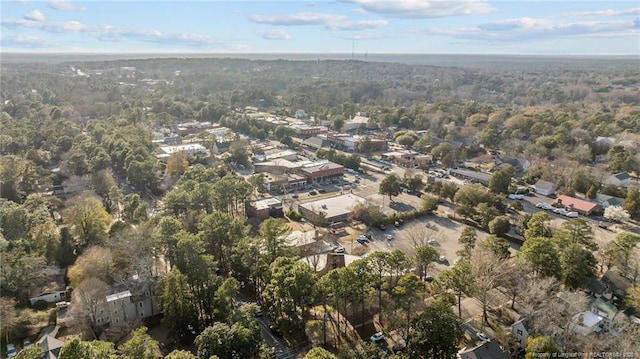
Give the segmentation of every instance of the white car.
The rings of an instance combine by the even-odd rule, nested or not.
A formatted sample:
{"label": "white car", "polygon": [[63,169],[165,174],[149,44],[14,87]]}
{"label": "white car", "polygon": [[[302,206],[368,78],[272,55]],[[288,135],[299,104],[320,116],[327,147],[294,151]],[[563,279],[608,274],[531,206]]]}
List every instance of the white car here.
{"label": "white car", "polygon": [[553,210],[554,213],[562,215],[566,215],[567,213],[568,212],[564,209],[562,208],[557,208]]}
{"label": "white car", "polygon": [[33,345],[29,342],[31,341],[27,338],[26,337],[23,341],[23,349],[27,349],[31,347]]}
{"label": "white car", "polygon": [[479,333],[476,333],[477,338],[482,341],[489,341],[490,339],[487,335],[481,332],[477,332]]}
{"label": "white car", "polygon": [[333,252],[338,253],[345,253],[345,248],[343,246],[339,246],[333,250],[335,251]]}
{"label": "white car", "polygon": [[525,197],[523,195],[517,194],[509,194],[508,197],[509,199],[516,200],[521,200]]}
{"label": "white car", "polygon": [[14,344],[7,344],[7,358],[12,358],[16,356],[17,356],[17,352]]}
{"label": "white car", "polygon": [[377,332],[370,337],[370,341],[374,343],[376,343],[384,339],[384,334],[381,332]]}
{"label": "white car", "polygon": [[394,239],[393,235],[389,234],[387,234],[386,237],[387,240],[390,241]]}
{"label": "white car", "polygon": [[437,241],[433,239],[429,239],[427,243],[430,245],[434,245],[438,242]]}
{"label": "white car", "polygon": [[572,218],[578,218],[579,215],[578,212],[572,211],[573,212],[568,212],[564,215],[567,217]]}
{"label": "white car", "polygon": [[439,258],[439,262],[441,263],[445,263],[447,260],[445,256],[440,256]]}
{"label": "white car", "polygon": [[536,207],[539,208],[546,209],[546,208],[548,205],[546,203],[540,202],[536,204]]}

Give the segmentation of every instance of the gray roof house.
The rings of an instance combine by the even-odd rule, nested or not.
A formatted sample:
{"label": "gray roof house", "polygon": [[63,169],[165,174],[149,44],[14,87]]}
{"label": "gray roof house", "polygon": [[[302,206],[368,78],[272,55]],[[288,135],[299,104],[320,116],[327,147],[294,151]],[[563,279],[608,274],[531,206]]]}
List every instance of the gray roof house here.
{"label": "gray roof house", "polygon": [[485,341],[475,347],[468,349],[465,348],[458,352],[458,358],[463,359],[509,359],[511,358],[508,352],[504,349],[494,340],[488,340],[490,341]]}
{"label": "gray roof house", "polygon": [[511,331],[513,336],[518,342],[519,347],[526,348],[527,342],[528,337],[529,337],[528,333],[529,325],[527,318],[523,318],[511,324]]}
{"label": "gray roof house", "polygon": [[614,174],[608,177],[605,181],[606,184],[608,184],[620,187],[627,187],[630,185],[631,181],[631,176],[626,172],[622,172],[620,173]]}
{"label": "gray roof house", "polygon": [[535,191],[536,193],[541,194],[546,196],[550,196],[554,194],[556,189],[556,184],[554,183],[542,180],[538,180],[534,185]]}

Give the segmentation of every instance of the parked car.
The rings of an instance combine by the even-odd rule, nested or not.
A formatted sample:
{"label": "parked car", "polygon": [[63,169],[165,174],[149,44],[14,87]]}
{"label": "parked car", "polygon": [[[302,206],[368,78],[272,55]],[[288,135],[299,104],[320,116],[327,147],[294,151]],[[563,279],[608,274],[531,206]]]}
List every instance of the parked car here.
{"label": "parked car", "polygon": [[299,196],[297,194],[293,194],[292,197],[292,198],[297,199]]}
{"label": "parked car", "polygon": [[364,245],[369,242],[368,241],[367,239],[362,237],[358,237],[357,239],[356,237],[356,241],[361,244]]}
{"label": "parked car", "polygon": [[7,358],[12,358],[16,356],[17,354],[17,352],[14,344],[9,343],[6,347],[7,347]]}
{"label": "parked car", "polygon": [[30,342],[29,338],[25,338],[23,341],[23,349],[27,349],[31,347],[33,345]]}
{"label": "parked car", "polygon": [[384,338],[384,334],[381,332],[377,332],[370,337],[370,341],[374,343],[376,343],[382,341]]}
{"label": "parked car", "polygon": [[386,225],[382,224],[381,223],[379,227],[381,230],[385,230],[386,229]]}
{"label": "parked car", "polygon": [[484,341],[489,341],[490,339],[487,335],[481,332],[477,332],[476,335],[479,340]]}
{"label": "parked car", "polygon": [[578,218],[579,214],[578,212],[572,211],[571,212],[567,212],[565,215],[566,217],[573,218]]}
{"label": "parked car", "polygon": [[395,221],[394,226],[396,227],[400,227],[400,222],[399,221]]}
{"label": "parked car", "polygon": [[434,245],[438,242],[437,241],[433,239],[429,239],[427,243],[430,245]]}
{"label": "parked car", "polygon": [[257,306],[255,313],[256,317],[259,317],[263,316],[263,313],[260,306]]}
{"label": "parked car", "polygon": [[441,263],[445,263],[447,260],[445,256],[440,256],[439,258],[439,262]]}
{"label": "parked car", "polygon": [[316,195],[318,193],[314,190],[313,190],[309,192],[309,195],[314,196],[312,195]]}
{"label": "parked car", "polygon": [[364,235],[368,240],[372,241],[373,239],[372,235],[369,233],[365,233]]}
{"label": "parked car", "polygon": [[394,236],[391,234],[387,234],[386,237],[387,240],[390,241],[394,239]]}
{"label": "parked car", "polygon": [[338,253],[345,253],[345,248],[343,246],[339,246],[333,250],[335,251],[333,252]]}
{"label": "parked car", "polygon": [[561,208],[557,208],[552,211],[555,213],[561,215],[566,215],[568,213],[565,209]]}
{"label": "parked car", "polygon": [[424,281],[429,282],[433,282],[435,278],[433,276],[429,275],[428,275],[424,277]]}
{"label": "parked car", "polygon": [[521,200],[525,197],[523,195],[519,194],[509,194],[508,197],[509,199],[516,200]]}
{"label": "parked car", "polygon": [[327,190],[320,188],[322,189],[318,189],[318,192],[321,193],[325,193],[326,191]]}

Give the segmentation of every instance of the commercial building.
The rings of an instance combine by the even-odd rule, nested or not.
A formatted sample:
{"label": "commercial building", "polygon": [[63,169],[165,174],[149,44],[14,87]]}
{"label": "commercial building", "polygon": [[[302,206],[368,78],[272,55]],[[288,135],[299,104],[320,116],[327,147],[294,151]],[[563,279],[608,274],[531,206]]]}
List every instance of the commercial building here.
{"label": "commercial building", "polygon": [[476,182],[488,186],[492,175],[486,173],[473,171],[464,169],[452,169],[448,171],[450,175],[460,179],[467,180],[471,182]]}
{"label": "commercial building", "polygon": [[247,216],[251,218],[256,218],[260,220],[264,220],[273,217],[283,217],[283,212],[282,201],[278,199],[273,197],[269,197],[251,202],[246,205]]}
{"label": "commercial building", "polygon": [[328,161],[319,161],[304,165],[300,168],[296,170],[297,173],[305,177],[308,184],[323,183],[329,182],[334,179],[342,178],[344,174],[344,166]]}
{"label": "commercial building", "polygon": [[327,127],[321,126],[313,126],[305,124],[293,124],[288,127],[295,131],[296,137],[306,138],[322,134],[327,134],[328,130]]}
{"label": "commercial building", "polygon": [[299,211],[305,219],[313,223],[320,224],[329,224],[348,220],[353,211],[354,206],[359,203],[365,203],[365,199],[361,197],[351,194],[347,194],[338,196],[300,204],[298,206]]}

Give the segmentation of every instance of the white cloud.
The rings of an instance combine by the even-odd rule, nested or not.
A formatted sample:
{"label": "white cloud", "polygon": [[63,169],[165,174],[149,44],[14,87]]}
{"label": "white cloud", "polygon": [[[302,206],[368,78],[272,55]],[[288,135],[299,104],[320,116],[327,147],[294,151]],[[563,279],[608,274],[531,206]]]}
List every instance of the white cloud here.
{"label": "white cloud", "polygon": [[40,48],[49,47],[53,45],[45,39],[40,37],[28,36],[17,36],[15,37],[11,37],[6,39],[2,39],[2,46],[5,47],[35,48]]}
{"label": "white cloud", "polygon": [[44,15],[39,11],[38,10],[34,10],[24,15],[23,17],[25,20],[38,21],[44,21],[45,19]]}
{"label": "white cloud", "polygon": [[30,0],[14,0],[14,2],[18,3],[25,4],[30,2]]}
{"label": "white cloud", "polygon": [[636,8],[632,8],[623,10],[614,10],[610,9],[595,11],[588,11],[580,12],[568,13],[561,15],[564,17],[588,17],[611,16],[640,16],[640,7]]}
{"label": "white cloud", "polygon": [[265,30],[259,30],[255,32],[255,34],[260,36],[264,39],[269,40],[288,40],[292,38],[291,35],[284,30],[282,29],[269,29]]}
{"label": "white cloud", "polygon": [[331,24],[327,24],[327,28],[334,30],[356,31],[368,29],[373,29],[386,26],[389,22],[385,20],[360,20],[362,21],[340,22]]}
{"label": "white cloud", "polygon": [[264,24],[280,26],[305,26],[309,25],[322,26],[330,30],[349,31],[355,31],[379,28],[387,25],[389,21],[383,20],[367,20],[349,21],[345,15],[321,13],[297,13],[295,14],[273,15],[250,15],[249,19],[254,22]]}
{"label": "white cloud", "polygon": [[336,14],[318,13],[295,13],[297,14],[275,15],[250,15],[249,20],[257,23],[281,26],[312,25],[324,25],[344,20],[345,16]]}
{"label": "white cloud", "polygon": [[556,23],[547,19],[539,19],[525,17],[492,22],[472,27],[450,30],[434,29],[423,32],[423,34],[449,36],[454,38],[492,42],[517,42],[558,39],[566,37],[586,36],[591,37],[621,37],[636,36],[640,31],[640,21],[636,20],[626,21],[581,21]]}
{"label": "white cloud", "polygon": [[49,0],[48,2],[48,6],[53,9],[58,10],[75,10],[76,8],[72,2],[67,0]]}
{"label": "white cloud", "polygon": [[343,0],[343,1],[360,5],[366,11],[389,17],[406,18],[431,18],[491,13],[497,10],[484,0]]}

